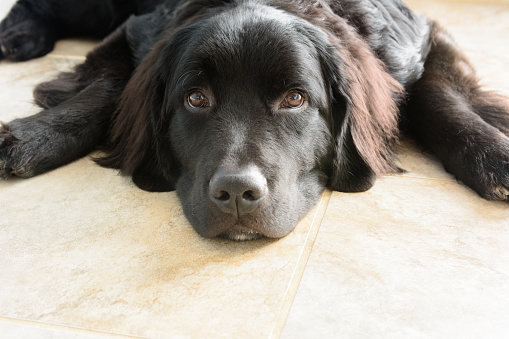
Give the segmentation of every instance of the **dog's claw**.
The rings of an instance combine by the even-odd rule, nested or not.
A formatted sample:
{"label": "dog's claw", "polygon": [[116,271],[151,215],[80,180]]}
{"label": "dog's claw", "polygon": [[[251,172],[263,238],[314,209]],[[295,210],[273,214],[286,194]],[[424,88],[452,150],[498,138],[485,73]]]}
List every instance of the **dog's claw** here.
{"label": "dog's claw", "polygon": [[501,186],[499,186],[495,188],[494,192],[497,197],[501,200],[507,200],[509,197],[509,189],[505,187]]}

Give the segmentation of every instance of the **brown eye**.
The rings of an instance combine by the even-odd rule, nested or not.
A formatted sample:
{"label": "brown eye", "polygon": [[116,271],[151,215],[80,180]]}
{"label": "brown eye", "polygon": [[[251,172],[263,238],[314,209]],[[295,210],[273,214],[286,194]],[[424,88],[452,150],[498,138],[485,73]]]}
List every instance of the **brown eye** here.
{"label": "brown eye", "polygon": [[297,91],[293,91],[288,93],[284,100],[280,103],[280,108],[289,108],[293,109],[300,108],[304,103],[305,99],[303,94]]}
{"label": "brown eye", "polygon": [[209,105],[209,101],[205,95],[202,92],[198,91],[194,91],[189,94],[187,98],[187,102],[190,107],[195,108],[201,108],[208,107]]}

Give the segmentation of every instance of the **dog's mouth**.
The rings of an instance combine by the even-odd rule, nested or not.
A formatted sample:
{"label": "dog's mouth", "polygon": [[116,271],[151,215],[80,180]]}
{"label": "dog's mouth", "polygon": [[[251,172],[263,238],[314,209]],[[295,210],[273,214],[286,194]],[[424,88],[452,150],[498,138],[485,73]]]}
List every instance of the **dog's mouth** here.
{"label": "dog's mouth", "polygon": [[241,225],[237,224],[220,234],[221,237],[231,240],[238,241],[245,241],[258,239],[264,236],[263,234],[251,228]]}

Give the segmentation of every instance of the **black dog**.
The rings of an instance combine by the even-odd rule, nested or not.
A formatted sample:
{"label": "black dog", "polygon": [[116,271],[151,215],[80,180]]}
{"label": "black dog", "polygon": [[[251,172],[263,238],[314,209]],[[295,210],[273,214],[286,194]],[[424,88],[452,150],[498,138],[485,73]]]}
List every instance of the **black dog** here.
{"label": "black dog", "polygon": [[35,88],[35,101],[45,109],[39,114],[0,125],[0,176],[7,179],[11,174],[28,178],[88,154],[97,145],[104,145],[105,157],[96,160],[104,166],[120,169],[123,174],[132,175],[135,183],[145,190],[163,191],[176,189],[188,219],[199,234],[206,237],[224,236],[234,239],[286,236],[314,204],[325,187],[348,192],[368,190],[378,174],[399,171],[393,162],[393,150],[402,124],[441,159],[446,169],[487,199],[508,200],[509,189],[509,100],[479,88],[474,70],[446,32],[437,23],[412,13],[400,0],[130,0],[19,0],[0,26],[0,42],[3,59],[25,60],[49,53],[56,39],[69,35],[103,36],[113,31],[77,68]]}

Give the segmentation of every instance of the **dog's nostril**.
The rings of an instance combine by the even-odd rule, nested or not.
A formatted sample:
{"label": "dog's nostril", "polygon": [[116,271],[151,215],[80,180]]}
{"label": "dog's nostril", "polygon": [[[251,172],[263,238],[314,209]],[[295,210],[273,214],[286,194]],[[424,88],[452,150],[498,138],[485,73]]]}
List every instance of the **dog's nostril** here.
{"label": "dog's nostril", "polygon": [[242,193],[242,199],[250,201],[254,201],[258,199],[258,198],[255,197],[253,191],[246,191],[246,193],[245,191],[243,195]]}
{"label": "dog's nostril", "polygon": [[258,196],[251,190],[247,190],[249,191],[244,192],[242,196],[243,199],[249,201],[254,201],[259,199],[260,198],[259,194]]}
{"label": "dog's nostril", "polygon": [[228,201],[230,198],[230,194],[228,192],[224,191],[219,191],[217,195],[214,197],[217,199],[224,202],[224,201]]}

